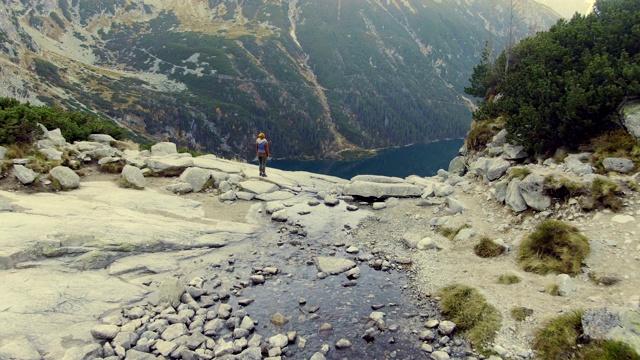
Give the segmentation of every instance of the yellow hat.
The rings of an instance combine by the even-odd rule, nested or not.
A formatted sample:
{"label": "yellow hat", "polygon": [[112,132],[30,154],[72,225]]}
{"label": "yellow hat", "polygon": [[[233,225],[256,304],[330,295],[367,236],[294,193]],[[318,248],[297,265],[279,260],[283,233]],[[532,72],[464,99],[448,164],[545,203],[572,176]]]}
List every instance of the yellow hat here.
{"label": "yellow hat", "polygon": [[259,138],[264,139],[265,138],[265,134],[264,133],[260,133],[258,136]]}

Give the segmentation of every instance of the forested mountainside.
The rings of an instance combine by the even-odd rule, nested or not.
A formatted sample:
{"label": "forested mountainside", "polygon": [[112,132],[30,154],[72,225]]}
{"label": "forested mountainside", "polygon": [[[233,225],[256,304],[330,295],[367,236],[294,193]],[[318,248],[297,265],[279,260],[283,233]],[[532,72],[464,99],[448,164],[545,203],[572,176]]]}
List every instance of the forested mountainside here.
{"label": "forested mountainside", "polygon": [[164,0],[25,0],[0,2],[0,96],[13,97],[36,104],[59,105],[69,110],[90,112],[112,119],[142,138],[157,140],[166,139],[191,148],[228,156],[250,157],[257,132],[267,133],[275,157],[331,157],[346,149],[368,149],[465,136],[471,120],[472,102],[464,96],[464,88],[488,40],[500,52],[514,31],[517,38],[552,25],[557,19],[556,13],[530,0],[273,0],[212,0],[206,1]]}

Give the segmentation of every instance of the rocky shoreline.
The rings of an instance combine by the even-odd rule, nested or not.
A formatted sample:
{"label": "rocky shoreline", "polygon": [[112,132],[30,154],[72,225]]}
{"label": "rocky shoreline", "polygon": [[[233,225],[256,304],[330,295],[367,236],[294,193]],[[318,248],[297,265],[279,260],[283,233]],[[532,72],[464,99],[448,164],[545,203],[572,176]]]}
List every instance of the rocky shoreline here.
{"label": "rocky shoreline", "polygon": [[[259,178],[256,166],[207,156],[178,155],[174,143],[159,143],[149,151],[136,151],[104,135],[92,135],[92,141],[69,144],[54,130],[36,144],[53,161],[66,161],[43,176],[25,167],[30,159],[14,159],[11,174],[0,181],[0,215],[5,225],[0,230],[0,282],[4,284],[0,317],[0,357],[23,359],[124,359],[303,358],[483,358],[437,310],[438,299],[432,295],[441,287],[457,282],[477,287],[502,314],[503,324],[491,349],[505,359],[533,359],[532,335],[548,317],[571,310],[620,306],[637,315],[640,301],[637,295],[640,252],[637,236],[640,201],[633,186],[639,176],[621,160],[608,161],[617,173],[605,177],[594,174],[580,154],[566,156],[564,162],[523,163],[525,155],[498,135],[485,153],[455,158],[449,169],[427,178],[412,176],[405,179],[365,175],[348,180],[304,172],[290,172],[268,169],[269,178]],[[544,218],[562,219],[576,226],[590,238],[592,252],[581,275],[564,282],[563,297],[544,293],[545,284],[559,279],[525,273],[517,267],[514,250],[495,259],[480,259],[471,249],[483,235],[512,250]],[[612,181],[620,187],[618,214],[601,206],[588,190],[578,197],[553,197],[549,187],[554,178],[566,186],[569,181],[589,190],[595,181]],[[620,277],[620,283],[607,288],[589,281],[590,272]],[[511,318],[508,312],[516,305],[531,308],[534,313],[521,323]],[[505,273],[515,273],[524,281],[510,286],[496,284],[495,277]],[[450,241],[438,231],[442,228],[464,228]]]}

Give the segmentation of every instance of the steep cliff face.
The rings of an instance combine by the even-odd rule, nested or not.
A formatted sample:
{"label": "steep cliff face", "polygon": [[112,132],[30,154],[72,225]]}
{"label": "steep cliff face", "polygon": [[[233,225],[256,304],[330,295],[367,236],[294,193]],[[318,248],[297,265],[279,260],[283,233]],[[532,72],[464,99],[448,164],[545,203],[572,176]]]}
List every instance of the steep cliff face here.
{"label": "steep cliff face", "polygon": [[275,156],[335,156],[340,150],[392,146],[465,135],[470,121],[471,104],[462,91],[486,41],[492,40],[497,50],[503,47],[510,27],[517,27],[521,37],[529,30],[546,28],[557,19],[547,8],[525,0],[517,10],[523,15],[517,24],[510,22],[508,0],[465,1],[397,0],[255,0],[165,1],[153,0],[25,0],[0,4],[0,73],[0,95],[98,113],[128,127],[135,134],[157,140],[167,138],[182,145],[219,154],[249,157],[256,132],[264,131],[270,138]]}

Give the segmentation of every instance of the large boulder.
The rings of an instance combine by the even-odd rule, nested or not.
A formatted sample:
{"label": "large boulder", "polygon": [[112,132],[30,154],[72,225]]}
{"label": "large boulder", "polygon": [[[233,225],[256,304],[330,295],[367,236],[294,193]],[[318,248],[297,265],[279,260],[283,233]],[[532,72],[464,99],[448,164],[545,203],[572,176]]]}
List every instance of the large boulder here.
{"label": "large boulder", "polygon": [[567,156],[564,161],[565,164],[569,170],[577,174],[592,174],[593,170],[592,166],[588,163],[583,162],[583,158],[584,160],[586,155],[588,159],[588,155],[582,154],[573,154]]}
{"label": "large boulder", "polygon": [[17,164],[15,165],[14,166],[14,174],[15,176],[22,184],[27,185],[33,183],[37,178],[38,174],[32,170],[22,165]]}
{"label": "large boulder", "polygon": [[176,144],[169,142],[161,142],[156,144],[151,147],[151,152],[152,156],[161,156],[177,154],[177,148]]}
{"label": "large boulder", "polygon": [[195,167],[192,167],[187,169],[180,175],[179,180],[190,184],[192,188],[193,192],[200,192],[204,190],[210,186],[214,183],[211,170],[204,169]]}
{"label": "large boulder", "polygon": [[51,169],[49,173],[52,179],[55,188],[59,190],[69,190],[78,188],[80,184],[80,178],[74,171],[67,167],[62,166],[58,166]]}
{"label": "large boulder", "polygon": [[63,136],[60,129],[53,129],[55,130],[48,131],[45,135],[46,138],[51,141],[56,145],[59,146],[63,146],[66,144],[66,140]]}
{"label": "large boulder", "polygon": [[582,318],[582,326],[584,330],[584,335],[587,340],[606,340],[617,341],[625,343],[635,350],[638,354],[640,352],[640,312],[637,308],[600,308],[586,310]]}
{"label": "large boulder", "polygon": [[7,148],[3,147],[4,146],[0,146],[0,160],[3,160],[5,157],[7,152]]}
{"label": "large boulder", "polygon": [[178,176],[185,170],[190,167],[194,166],[193,158],[188,153],[186,157],[181,154],[175,154],[170,156],[156,157],[150,157],[145,160],[146,165],[154,175],[163,176]]}
{"label": "large boulder", "polygon": [[551,204],[551,199],[544,194],[544,190],[545,178],[541,175],[532,173],[528,175],[522,180],[518,186],[518,188],[522,197],[528,206],[538,211],[542,211],[548,208]]}
{"label": "large boulder", "polygon": [[134,166],[129,165],[125,165],[123,169],[121,174],[120,181],[123,187],[127,188],[131,188],[139,190],[143,190],[146,185],[146,180],[141,170]]}
{"label": "large boulder", "polygon": [[507,188],[507,191],[505,199],[505,203],[515,212],[521,212],[527,209],[527,205],[523,197],[520,192],[520,186],[521,180],[516,178],[516,179],[511,180]]}
{"label": "large boulder", "polygon": [[636,139],[640,140],[640,102],[636,101],[629,104],[623,107],[622,111],[623,117],[622,121],[624,125],[629,133],[636,137]]}
{"label": "large boulder", "polygon": [[466,166],[466,162],[465,157],[461,156],[457,156],[451,160],[449,164],[448,171],[449,173],[454,174],[461,176],[464,175],[467,169]]}
{"label": "large boulder", "polygon": [[504,144],[503,149],[503,155],[505,159],[512,160],[519,160],[524,159],[528,157],[527,153],[522,146],[513,145],[509,144]]}
{"label": "large boulder", "polygon": [[511,165],[509,161],[500,158],[491,159],[488,163],[488,167],[486,173],[487,179],[490,181],[496,180],[504,175]]}
{"label": "large boulder", "polygon": [[603,164],[606,171],[614,171],[620,173],[628,173],[632,172],[635,168],[634,162],[632,160],[624,158],[606,158],[603,160]]}
{"label": "large boulder", "polygon": [[110,145],[116,142],[116,141],[112,136],[105,134],[90,134],[88,138],[92,141],[108,145]]}
{"label": "large boulder", "polygon": [[[423,191],[421,187],[408,183],[404,182],[404,180],[397,178],[389,178],[391,182],[380,182],[381,178],[366,177],[367,181],[356,180],[345,186],[343,191],[345,195],[369,198],[375,198],[382,199],[392,197],[418,197],[422,195]],[[396,179],[401,180],[396,183]],[[359,176],[355,178],[361,178]],[[375,180],[376,182],[370,180]]]}
{"label": "large boulder", "polygon": [[239,183],[239,186],[246,192],[257,194],[262,194],[271,193],[280,189],[278,186],[270,182],[257,180],[249,180],[245,181]]}

